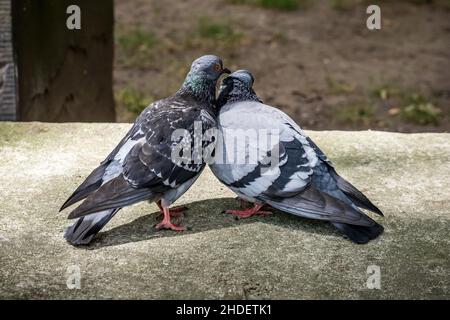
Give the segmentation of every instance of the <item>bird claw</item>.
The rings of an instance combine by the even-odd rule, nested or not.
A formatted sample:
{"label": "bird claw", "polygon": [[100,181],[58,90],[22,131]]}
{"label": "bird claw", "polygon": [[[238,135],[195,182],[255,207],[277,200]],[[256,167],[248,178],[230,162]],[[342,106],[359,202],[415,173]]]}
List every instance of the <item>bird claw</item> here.
{"label": "bird claw", "polygon": [[[239,197],[235,197],[234,199],[239,202],[240,208],[242,209],[246,209],[253,206],[253,203],[243,199]],[[263,203],[262,208],[268,209],[273,208],[268,204],[264,204]]]}
{"label": "bird claw", "polygon": [[185,231],[186,229],[186,227],[182,226],[178,226],[173,224],[169,221],[164,221],[164,220],[161,222],[154,226],[157,230],[166,229],[172,230],[175,231]]}
{"label": "bird claw", "polygon": [[231,214],[240,218],[248,218],[252,216],[257,215],[265,216],[272,215],[273,213],[269,211],[258,211],[250,210],[246,209],[248,210],[226,210],[225,213]]}
{"label": "bird claw", "polygon": [[[179,218],[184,216],[184,211],[186,211],[189,209],[185,206],[178,206],[169,209],[170,215],[170,216],[175,218]],[[157,218],[159,218],[165,214],[161,211],[160,212],[156,217]]]}

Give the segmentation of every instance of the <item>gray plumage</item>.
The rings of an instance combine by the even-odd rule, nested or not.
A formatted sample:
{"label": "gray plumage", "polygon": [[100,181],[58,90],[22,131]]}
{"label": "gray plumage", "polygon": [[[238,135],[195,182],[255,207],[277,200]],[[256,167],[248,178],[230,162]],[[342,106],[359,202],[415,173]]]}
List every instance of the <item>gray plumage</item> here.
{"label": "gray plumage", "polygon": [[[174,146],[171,135],[176,129],[185,129],[193,136],[194,122],[201,122],[203,132],[216,126],[214,104],[217,79],[229,69],[224,68],[221,59],[215,56],[209,55],[195,60],[181,88],[171,97],[154,102],[143,111],[127,134],[99,166],[94,170],[61,207],[62,210],[79,201],[85,200],[69,214],[69,219],[79,218],[77,222],[66,230],[65,237],[70,243],[76,245],[89,243],[95,235],[121,208],[143,200],[160,201],[163,207],[168,207],[182,195],[195,181],[205,166],[204,162],[198,163],[192,159],[188,163],[174,162],[171,155]],[[205,146],[212,142],[204,141]]]}
{"label": "gray plumage", "polygon": [[[239,70],[223,80],[217,103],[220,109],[218,117],[219,129],[224,137],[217,147],[220,160],[210,166],[217,178],[243,199],[259,204],[268,204],[275,208],[301,217],[329,221],[339,230],[348,236],[354,242],[365,243],[382,233],[383,227],[362,212],[358,207],[367,209],[381,215],[381,211],[355,187],[338,175],[332,163],[318,147],[292,119],[280,110],[264,104],[252,89],[254,78],[247,70]],[[226,137],[238,129],[257,132],[264,130],[279,132],[274,142],[261,145],[253,136],[241,143]],[[246,163],[228,163],[223,160],[241,157],[245,153]],[[274,147],[278,150],[276,165],[269,165],[267,159],[274,158]]]}

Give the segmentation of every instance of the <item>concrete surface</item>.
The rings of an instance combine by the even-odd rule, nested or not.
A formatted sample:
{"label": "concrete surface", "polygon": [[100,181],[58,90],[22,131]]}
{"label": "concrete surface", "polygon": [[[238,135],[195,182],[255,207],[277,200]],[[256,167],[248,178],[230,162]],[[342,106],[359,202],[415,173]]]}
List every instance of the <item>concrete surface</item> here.
{"label": "concrete surface", "polygon": [[[168,231],[157,232],[152,228],[158,208],[153,204],[144,203],[121,210],[89,248],[73,248],[62,237],[68,212],[58,213],[58,208],[84,178],[105,156],[127,130],[129,124],[76,124],[0,123],[0,298],[201,298],[252,298],[307,299],[450,298],[449,282],[450,278],[450,134],[400,134],[377,132],[309,132],[312,137],[334,162],[340,172],[370,197],[385,212],[386,218],[374,217],[387,229],[381,238],[366,245],[356,245],[347,240],[326,223],[306,220],[279,213],[269,217],[257,217],[237,221],[222,213],[224,209],[237,206],[234,195],[218,183],[208,170],[178,202],[188,204],[190,209],[184,222],[191,229],[183,233]],[[382,288],[369,290],[367,268],[372,265],[380,266]],[[66,284],[72,266],[80,267],[81,289],[69,289]]]}

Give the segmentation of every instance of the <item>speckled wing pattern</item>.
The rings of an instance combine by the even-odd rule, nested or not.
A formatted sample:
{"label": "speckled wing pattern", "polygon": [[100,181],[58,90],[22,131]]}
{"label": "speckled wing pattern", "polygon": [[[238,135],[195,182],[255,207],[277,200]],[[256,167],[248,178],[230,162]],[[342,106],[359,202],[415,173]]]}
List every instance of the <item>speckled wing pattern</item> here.
{"label": "speckled wing pattern", "polygon": [[[175,145],[171,134],[178,129],[185,129],[192,138],[194,134],[194,124],[197,120],[201,125],[202,133],[216,126],[216,122],[212,112],[208,105],[200,105],[194,101],[187,101],[176,96],[159,101],[151,105],[142,113],[133,126],[119,144],[101,165],[106,165],[101,186],[94,192],[90,193],[82,204],[69,214],[69,218],[79,217],[102,210],[130,205],[136,202],[151,198],[156,194],[162,194],[172,189],[176,189],[185,182],[198,176],[206,164],[202,161],[196,164],[193,159],[184,163],[177,163],[171,159],[172,149]],[[213,142],[203,141],[204,146]]]}
{"label": "speckled wing pattern", "polygon": [[[140,122],[140,128],[138,132],[145,132],[145,139],[134,145],[124,160],[123,166],[125,179],[135,188],[144,187],[166,186],[175,187],[195,176],[204,168],[204,162],[196,163],[193,158],[189,162],[183,163],[177,163],[172,160],[172,148],[178,143],[183,141],[172,141],[172,133],[178,129],[186,129],[192,139],[190,141],[192,151],[194,146],[194,122],[201,123],[202,131],[202,135],[207,130],[216,127],[216,122],[212,114],[205,109],[183,105],[183,102],[171,101],[171,108],[151,108],[145,116]],[[212,142],[209,141],[203,141],[203,147]]]}

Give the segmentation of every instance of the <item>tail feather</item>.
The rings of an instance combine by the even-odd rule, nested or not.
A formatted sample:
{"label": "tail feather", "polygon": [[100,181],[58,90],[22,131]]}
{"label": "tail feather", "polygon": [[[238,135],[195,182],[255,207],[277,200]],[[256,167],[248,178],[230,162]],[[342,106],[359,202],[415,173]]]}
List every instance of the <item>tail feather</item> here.
{"label": "tail feather", "polygon": [[149,188],[134,188],[129,185],[122,175],[120,175],[104,184],[96,191],[90,194],[83,203],[71,212],[68,217],[70,219],[78,218],[82,216],[109,209],[119,208],[133,204],[144,200],[151,199],[154,194]]}
{"label": "tail feather", "polygon": [[85,198],[90,194],[99,188],[102,184],[102,179],[106,169],[109,163],[104,163],[92,171],[92,172],[85,180],[73,193],[66,201],[62,206],[59,211],[61,211],[75,203]]}
{"label": "tail feather", "polygon": [[359,226],[347,224],[343,223],[331,222],[336,228],[347,236],[351,240],[356,243],[360,244],[364,244],[376,238],[383,233],[384,229],[381,225],[375,222],[372,226]]}
{"label": "tail feather", "polygon": [[317,189],[312,186],[310,186],[295,196],[283,198],[279,197],[276,198],[264,196],[258,196],[261,200],[275,208],[295,215],[313,219],[339,222],[357,225],[368,226],[372,225],[372,220],[356,207],[348,204],[341,200]]}
{"label": "tail feather", "polygon": [[353,203],[357,206],[368,210],[378,214],[384,216],[381,210],[377,207],[360,191],[349,182],[337,174],[337,172],[333,169],[335,168],[331,168],[330,173],[334,178],[336,182],[339,189],[344,192],[346,196],[350,198]]}
{"label": "tail feather", "polygon": [[121,208],[117,208],[98,212],[84,217],[79,218],[73,225],[67,228],[65,232],[64,237],[67,241],[73,245],[86,245],[90,243],[94,237],[110,220],[116,213]]}
{"label": "tail feather", "polygon": [[[325,220],[330,222],[339,230],[346,235],[353,241],[357,243],[365,243],[379,236],[383,231],[383,227],[360,210],[347,199],[345,201],[338,198],[339,194],[333,195],[323,192],[309,185],[303,192],[291,197],[283,198],[258,197],[261,200],[275,208],[298,216],[320,220]],[[339,191],[342,197],[346,196]]]}

